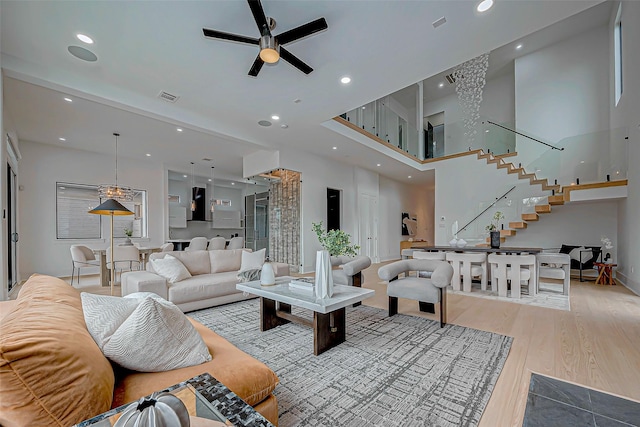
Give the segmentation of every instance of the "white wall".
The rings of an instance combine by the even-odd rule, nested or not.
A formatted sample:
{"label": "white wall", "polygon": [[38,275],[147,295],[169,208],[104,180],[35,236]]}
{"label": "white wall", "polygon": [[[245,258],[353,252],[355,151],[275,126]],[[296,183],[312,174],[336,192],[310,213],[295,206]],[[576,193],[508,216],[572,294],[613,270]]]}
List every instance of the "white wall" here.
{"label": "white wall", "polygon": [[[480,107],[480,113],[483,118],[487,118],[498,123],[513,123],[515,118],[514,75],[512,71],[486,82],[483,92],[483,100]],[[424,117],[444,112],[445,128],[445,154],[452,154],[468,150],[469,145],[464,135],[464,129],[462,125],[463,113],[458,98],[456,93],[424,104]],[[484,135],[478,135],[472,148],[486,148],[483,143]]]}
{"label": "white wall", "polygon": [[[108,239],[92,240],[56,240],[56,182],[96,184],[112,183],[114,179],[113,157],[51,145],[22,141],[20,146],[23,158],[20,163],[20,184],[24,189],[19,192],[20,236],[19,253],[21,278],[26,279],[34,272],[58,276],[70,276],[71,268],[71,261],[69,249],[72,244],[86,244],[91,247],[102,248],[107,246]],[[164,183],[166,178],[161,165],[153,162],[118,158],[118,172],[119,184],[147,191],[149,216],[148,229],[149,239],[143,243],[159,246],[164,241],[166,192]],[[102,217],[103,236],[109,236],[109,224],[108,217]]]}
{"label": "white wall", "polygon": [[[5,246],[7,241],[7,221],[2,215],[0,221],[0,242],[3,242],[0,246],[0,262],[2,266],[0,269],[0,302],[8,299],[6,282],[8,274],[7,269],[7,255]],[[5,139],[4,136],[6,133],[4,125],[3,108],[4,101],[3,92],[3,74],[0,61],[0,128],[2,131],[2,136],[0,146],[0,165],[6,165],[6,148],[4,143]],[[6,173],[0,173],[0,211],[5,212],[6,208]]]}
{"label": "white wall", "polygon": [[[618,260],[617,277],[629,288],[640,296],[640,166],[640,98],[640,53],[637,42],[640,38],[640,2],[632,1],[623,1],[622,5],[623,39],[623,93],[619,103],[615,107],[614,96],[613,69],[612,67],[608,93],[611,128],[627,127],[629,131],[628,174],[628,198],[618,203],[618,242],[617,246]],[[608,31],[609,48],[613,50],[613,27],[617,5],[616,5]],[[609,63],[613,65],[613,53],[610,54]]]}
{"label": "white wall", "polygon": [[[609,108],[605,100],[609,99],[609,59],[607,27],[603,26],[516,59],[515,64],[515,92],[516,124],[517,128],[554,145],[565,138],[609,129]],[[517,150],[523,160],[523,164],[527,164],[549,149],[545,146],[535,143],[529,139],[517,137]]]}

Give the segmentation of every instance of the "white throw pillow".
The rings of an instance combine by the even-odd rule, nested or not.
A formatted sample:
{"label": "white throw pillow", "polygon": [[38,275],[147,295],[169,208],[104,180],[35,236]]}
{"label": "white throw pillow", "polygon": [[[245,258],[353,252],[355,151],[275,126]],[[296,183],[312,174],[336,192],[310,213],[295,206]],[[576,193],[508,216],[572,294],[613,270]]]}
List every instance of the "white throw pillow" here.
{"label": "white throw pillow", "polygon": [[200,364],[211,360],[211,354],[197,331],[178,307],[156,295],[143,298],[122,298],[82,293],[81,297],[84,315],[88,330],[105,356],[114,362],[128,369],[144,372],[161,372]]}
{"label": "white throw pillow", "polygon": [[266,249],[262,249],[255,252],[251,252],[243,251],[242,254],[240,272],[251,270],[261,269],[264,263],[266,251]]}
{"label": "white throw pillow", "polygon": [[155,272],[166,279],[170,283],[178,282],[186,279],[192,277],[188,270],[180,260],[170,255],[166,255],[163,259],[153,259],[150,261]]}
{"label": "white throw pillow", "polygon": [[[591,249],[587,249],[583,246],[580,247],[572,250],[571,250],[569,254],[570,258],[576,261],[583,263],[583,264],[589,261],[593,258],[593,252]],[[581,252],[581,251],[585,251],[586,252]]]}

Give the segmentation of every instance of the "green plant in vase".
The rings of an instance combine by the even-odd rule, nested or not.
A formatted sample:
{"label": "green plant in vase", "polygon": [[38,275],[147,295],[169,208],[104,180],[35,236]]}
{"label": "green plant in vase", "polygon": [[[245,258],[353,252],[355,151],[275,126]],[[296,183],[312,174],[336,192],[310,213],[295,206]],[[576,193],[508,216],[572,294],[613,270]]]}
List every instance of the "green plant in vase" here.
{"label": "green plant in vase", "polygon": [[131,238],[133,233],[133,230],[128,228],[124,228],[123,233],[128,237],[126,238]]}
{"label": "green plant in vase", "polygon": [[490,224],[485,227],[487,231],[497,231],[499,222],[502,219],[504,219],[504,216],[501,211],[496,211],[493,216],[491,221]]}
{"label": "green plant in vase", "polygon": [[349,234],[341,230],[334,230],[326,231],[323,227],[323,222],[312,223],[312,229],[316,234],[323,248],[328,251],[331,256],[338,256],[342,255],[351,256],[356,256],[361,246],[352,244],[351,245],[350,238],[351,238]]}

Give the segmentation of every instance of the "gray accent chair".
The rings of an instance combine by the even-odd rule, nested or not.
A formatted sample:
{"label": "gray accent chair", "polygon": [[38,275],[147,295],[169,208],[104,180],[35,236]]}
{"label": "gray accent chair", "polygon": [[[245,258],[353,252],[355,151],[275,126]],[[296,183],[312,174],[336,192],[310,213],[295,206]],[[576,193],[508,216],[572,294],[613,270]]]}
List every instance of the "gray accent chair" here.
{"label": "gray accent chair", "polygon": [[[371,264],[371,259],[368,257],[363,255],[359,255],[354,257],[344,256],[333,256],[330,258],[332,267],[340,267],[337,269],[332,269],[332,275],[334,284],[361,287],[363,282],[362,270],[368,268]],[[353,306],[361,305],[361,303],[355,303]]]}
{"label": "gray accent chair", "polygon": [[[444,327],[446,323],[446,288],[451,282],[453,275],[453,268],[449,263],[442,261],[415,259],[397,261],[382,267],[378,270],[379,277],[383,280],[388,281],[387,292],[389,299],[389,317],[398,313],[398,298],[405,298],[419,301],[420,311],[424,312],[435,313],[435,304],[440,303],[440,326]],[[397,278],[400,274],[411,271],[431,271],[431,278],[412,277],[407,274],[401,278]]]}

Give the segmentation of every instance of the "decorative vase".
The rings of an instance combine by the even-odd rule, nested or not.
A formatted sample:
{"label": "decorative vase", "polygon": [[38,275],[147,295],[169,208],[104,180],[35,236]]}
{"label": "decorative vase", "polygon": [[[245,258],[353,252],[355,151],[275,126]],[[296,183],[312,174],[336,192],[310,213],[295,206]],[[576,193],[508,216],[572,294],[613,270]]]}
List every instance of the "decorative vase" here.
{"label": "decorative vase", "polygon": [[268,286],[275,285],[275,275],[272,263],[267,259],[264,263],[261,270],[260,280],[261,286]]}
{"label": "decorative vase", "polygon": [[459,248],[463,248],[467,245],[467,241],[466,241],[463,239],[459,239],[456,244],[457,247]]}
{"label": "decorative vase", "polygon": [[321,251],[317,251],[316,261],[315,282],[315,296],[320,299],[329,298],[333,296],[333,284],[332,269],[329,252],[326,250]]}
{"label": "decorative vase", "polygon": [[150,398],[142,398],[138,401],[128,406],[113,427],[132,427],[142,425],[153,427],[190,427],[190,422],[188,410],[182,401],[174,395],[166,393],[153,394]]}
{"label": "decorative vase", "polygon": [[449,243],[450,246],[453,247],[457,247],[457,239],[454,237]]}
{"label": "decorative vase", "polygon": [[490,242],[491,248],[499,248],[500,246],[500,231],[490,231]]}

